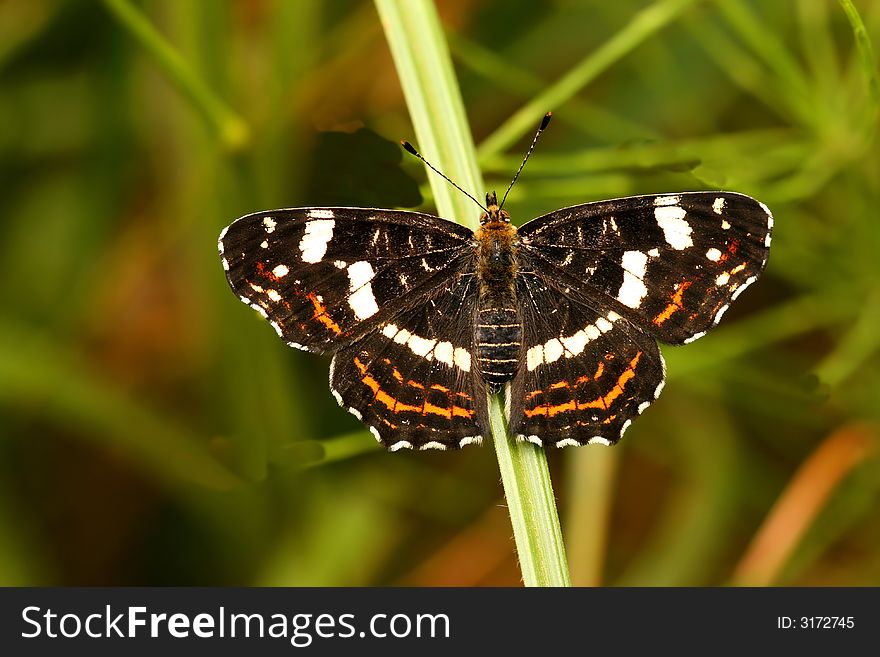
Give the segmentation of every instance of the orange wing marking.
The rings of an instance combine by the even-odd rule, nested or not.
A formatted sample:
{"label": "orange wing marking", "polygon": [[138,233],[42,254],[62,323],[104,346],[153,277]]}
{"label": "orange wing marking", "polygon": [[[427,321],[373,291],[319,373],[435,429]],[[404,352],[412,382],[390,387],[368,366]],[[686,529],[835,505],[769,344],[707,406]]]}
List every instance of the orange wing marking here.
{"label": "orange wing marking", "polygon": [[670,302],[665,309],[652,320],[655,325],[660,326],[672,316],[676,312],[684,308],[682,300],[684,292],[692,285],[692,281],[683,281],[680,283],[676,284],[676,289],[672,297]]}
{"label": "orange wing marking", "polygon": [[[545,389],[534,390],[530,392],[525,396],[525,400],[527,401],[547,392],[551,390],[566,388],[572,388],[570,382],[566,381],[560,381],[552,384]],[[574,387],[592,380],[596,380],[603,374],[605,366],[603,362],[599,362],[596,370],[592,377],[589,375],[584,375],[575,380]]]}
{"label": "orange wing marking", "polygon": [[374,393],[374,400],[382,404],[394,412],[415,412],[422,415],[433,414],[451,419],[455,416],[471,418],[475,411],[452,404],[449,408],[440,407],[425,401],[422,406],[411,405],[400,402],[394,397],[383,390],[379,382],[368,373],[366,365],[361,362],[356,356],[353,362],[361,374],[361,380]]}
{"label": "orange wing marking", "polygon": [[326,309],[322,303],[314,292],[310,292],[307,296],[315,308],[313,318],[317,320],[333,332],[338,335],[342,334],[342,330],[338,324],[327,314]]}
{"label": "orange wing marking", "polygon": [[539,415],[544,415],[551,417],[569,411],[591,408],[602,408],[607,410],[608,406],[624,392],[624,388],[628,381],[635,376],[635,369],[643,352],[637,352],[626,370],[620,376],[611,391],[605,395],[584,403],[579,403],[574,399],[559,405],[545,405],[523,411],[527,417],[533,417]]}
{"label": "orange wing marking", "polygon": [[272,281],[277,282],[282,280],[277,276],[272,271],[266,270],[264,263],[259,260],[256,265],[259,275]]}

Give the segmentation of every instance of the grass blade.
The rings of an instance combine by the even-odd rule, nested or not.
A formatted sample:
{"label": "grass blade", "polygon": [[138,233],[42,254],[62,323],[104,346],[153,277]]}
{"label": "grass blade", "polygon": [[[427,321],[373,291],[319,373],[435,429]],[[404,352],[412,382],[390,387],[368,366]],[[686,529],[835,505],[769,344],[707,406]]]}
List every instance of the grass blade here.
{"label": "grass blade", "polygon": [[[449,53],[435,8],[429,0],[375,0],[398,73],[415,129],[419,149],[433,164],[479,198],[483,188],[472,139],[466,120],[460,92],[456,83]],[[523,580],[527,586],[560,586],[569,584],[568,570],[545,452],[528,443],[517,443],[508,434],[502,405],[498,395],[490,399],[491,426],[504,488],[512,523]],[[433,174],[429,178],[439,214],[476,227],[478,214],[471,201]]]}

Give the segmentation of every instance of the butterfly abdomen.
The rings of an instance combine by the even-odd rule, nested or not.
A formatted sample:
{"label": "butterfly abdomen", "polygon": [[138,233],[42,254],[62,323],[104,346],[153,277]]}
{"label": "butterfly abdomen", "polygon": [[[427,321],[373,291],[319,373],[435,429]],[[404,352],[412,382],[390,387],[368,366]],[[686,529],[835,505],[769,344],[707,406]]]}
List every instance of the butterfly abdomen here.
{"label": "butterfly abdomen", "polygon": [[492,392],[500,390],[504,383],[512,379],[518,368],[521,346],[520,342],[521,328],[516,310],[512,308],[480,308],[476,333],[477,356],[481,374]]}
{"label": "butterfly abdomen", "polygon": [[521,326],[517,306],[515,289],[517,236],[515,228],[505,221],[488,221],[476,234],[478,252],[477,267],[480,299],[475,341],[480,371],[491,392],[498,392],[505,383],[512,379],[518,369],[521,349]]}

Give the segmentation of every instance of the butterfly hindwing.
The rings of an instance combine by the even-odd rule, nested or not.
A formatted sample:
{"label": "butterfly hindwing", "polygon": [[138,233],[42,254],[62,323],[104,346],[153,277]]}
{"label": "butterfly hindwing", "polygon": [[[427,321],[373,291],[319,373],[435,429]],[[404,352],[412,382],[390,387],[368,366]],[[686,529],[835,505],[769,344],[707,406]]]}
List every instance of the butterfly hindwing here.
{"label": "butterfly hindwing", "polygon": [[447,281],[470,253],[471,230],[451,222],[416,212],[354,208],[301,208],[257,213],[240,218],[220,234],[219,248],[229,283],[238,297],[268,319],[281,337],[292,346],[316,352],[334,351],[351,343],[399,311],[406,299],[414,298]]}
{"label": "butterfly hindwing", "polygon": [[745,195],[727,192],[695,192],[675,194],[641,196],[597,202],[562,209],[526,223],[520,230],[521,249],[560,283],[591,299],[601,299],[621,315],[661,341],[678,344],[695,340],[716,325],[731,302],[760,275],[768,256],[773,219],[765,205]]}
{"label": "butterfly hindwing", "polygon": [[487,405],[485,388],[474,369],[471,357],[473,346],[473,326],[477,297],[477,286],[471,260],[470,266],[463,267],[447,286],[435,289],[431,294],[414,302],[388,322],[336,354],[331,369],[331,389],[340,404],[368,425],[379,441],[391,450],[402,448],[456,448],[481,441],[487,426]]}
{"label": "butterfly hindwing", "polygon": [[523,333],[523,355],[518,372],[510,387],[510,428],[519,438],[547,446],[582,445],[591,442],[615,444],[634,418],[656,399],[664,385],[665,367],[655,340],[638,329],[609,305],[597,300],[588,301],[546,276],[539,262],[532,263],[524,256],[517,278],[517,290],[521,306]]}

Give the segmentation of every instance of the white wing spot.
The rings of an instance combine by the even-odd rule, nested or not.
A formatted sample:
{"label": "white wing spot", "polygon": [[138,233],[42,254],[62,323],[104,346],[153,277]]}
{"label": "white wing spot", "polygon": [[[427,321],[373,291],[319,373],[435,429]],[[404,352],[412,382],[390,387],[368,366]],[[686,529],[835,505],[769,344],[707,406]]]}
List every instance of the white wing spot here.
{"label": "white wing spot", "polygon": [[716,285],[721,286],[726,285],[729,281],[730,277],[729,273],[725,271],[718,275],[715,281]]}
{"label": "white wing spot", "polygon": [[290,272],[287,266],[283,264],[278,264],[273,270],[273,274],[278,278],[283,278]]}
{"label": "white wing spot", "polygon": [[566,350],[573,355],[578,355],[582,352],[589,340],[589,339],[585,331],[581,330],[569,337],[561,338],[561,341]]}
{"label": "white wing spot", "polygon": [[332,239],[335,225],[335,221],[323,219],[319,219],[306,222],[305,232],[299,243],[302,260],[309,263],[316,263],[322,260],[326,252],[328,243]]}
{"label": "white wing spot", "polygon": [[435,441],[430,441],[418,447],[421,450],[435,449],[442,450],[446,450],[447,446],[439,442]]}
{"label": "white wing spot", "polygon": [[437,343],[437,340],[426,339],[416,335],[411,335],[406,343],[414,354],[424,357],[431,353]]}
{"label": "white wing spot", "polygon": [[404,448],[408,449],[412,449],[413,445],[409,442],[405,440],[402,440],[395,443],[388,448],[391,452],[397,451]]}
{"label": "white wing spot", "polygon": [[459,442],[459,446],[463,447],[467,445],[472,444],[480,445],[482,442],[482,436],[477,435],[475,436],[471,436],[463,437]]}
{"label": "white wing spot", "polygon": [[265,228],[265,233],[273,233],[277,225],[275,221],[272,217],[265,217],[263,220],[263,224]]}
{"label": "white wing spot", "polygon": [[576,447],[581,444],[576,440],[571,438],[566,438],[568,439],[563,439],[556,442],[555,446],[559,448],[566,447]]}
{"label": "white wing spot", "polygon": [[677,195],[671,196],[660,196],[654,199],[654,207],[672,206],[676,206],[681,202],[681,197]]}
{"label": "white wing spot", "polygon": [[464,371],[469,372],[471,364],[471,357],[469,352],[465,349],[453,346],[451,342],[438,342],[434,340],[428,340],[412,334],[407,330],[398,328],[395,324],[386,324],[381,329],[384,336],[398,344],[406,344],[413,353],[422,357],[433,358],[451,367],[455,366]]}
{"label": "white wing spot", "polygon": [[466,372],[469,372],[471,367],[471,355],[466,349],[460,348],[455,348],[454,352],[453,361],[458,368]]}
{"label": "white wing spot", "polygon": [[347,263],[345,261],[337,260],[333,262],[334,266],[339,269],[344,269],[347,267]]}
{"label": "white wing spot", "polygon": [[374,275],[373,269],[370,263],[365,261],[358,261],[348,266],[348,273],[351,293],[348,299],[349,305],[359,319],[367,319],[379,311],[370,283]]}
{"label": "white wing spot", "polygon": [[659,250],[656,248],[654,248],[647,252],[650,257],[658,257],[659,255]]}
{"label": "white wing spot", "polygon": [[281,301],[282,297],[279,292],[274,289],[266,289],[266,294],[271,301],[276,302]]}
{"label": "white wing spot", "polygon": [[439,361],[449,366],[453,366],[454,362],[454,349],[452,343],[447,341],[445,341],[437,344],[434,350],[434,357]]}
{"label": "white wing spot", "polygon": [[720,260],[722,254],[721,251],[716,248],[710,248],[706,253],[706,258],[712,261],[716,262]]}
{"label": "white wing spot", "polygon": [[647,264],[647,255],[639,251],[628,251],[623,254],[622,263],[624,278],[616,298],[625,305],[632,308],[638,308],[642,300],[647,294],[647,288],[643,281]]}
{"label": "white wing spot", "polygon": [[681,206],[666,206],[656,207],[654,211],[656,221],[658,225],[664,232],[664,237],[667,243],[677,250],[683,250],[693,245],[691,234],[692,230],[690,224],[684,220],[686,212]]}
{"label": "white wing spot", "polygon": [[408,330],[402,328],[398,330],[393,339],[395,343],[400,344],[406,344],[412,335]]}
{"label": "white wing spot", "polygon": [[527,370],[532,371],[544,362],[543,345],[537,345],[530,348],[527,352]]}
{"label": "white wing spot", "polygon": [[333,219],[334,215],[333,211],[329,209],[322,209],[318,208],[309,210],[307,214],[308,214],[309,218],[316,219]]}
{"label": "white wing spot", "polygon": [[595,325],[591,324],[569,336],[551,339],[543,344],[534,346],[528,349],[526,355],[526,366],[528,370],[532,371],[542,364],[554,362],[563,356],[569,359],[582,353],[586,345],[611,329],[614,322],[622,317],[613,311],[609,311],[606,316],[597,319]]}
{"label": "white wing spot", "polygon": [[549,363],[554,362],[560,358],[564,353],[564,348],[559,339],[553,338],[545,343],[543,347],[544,355],[544,362]]}
{"label": "white wing spot", "polygon": [[684,343],[687,344],[691,343],[702,337],[706,335],[705,331],[701,332],[699,332],[695,334],[684,340]]}
{"label": "white wing spot", "polygon": [[725,203],[725,199],[722,197],[717,197],[714,201],[712,206],[713,210],[716,214],[722,214]]}
{"label": "white wing spot", "polygon": [[598,436],[594,436],[588,440],[588,444],[601,444],[607,446],[611,446],[611,441],[603,437]]}
{"label": "white wing spot", "polygon": [[731,224],[725,220],[722,220],[721,227],[724,230],[728,230],[731,226]]}

